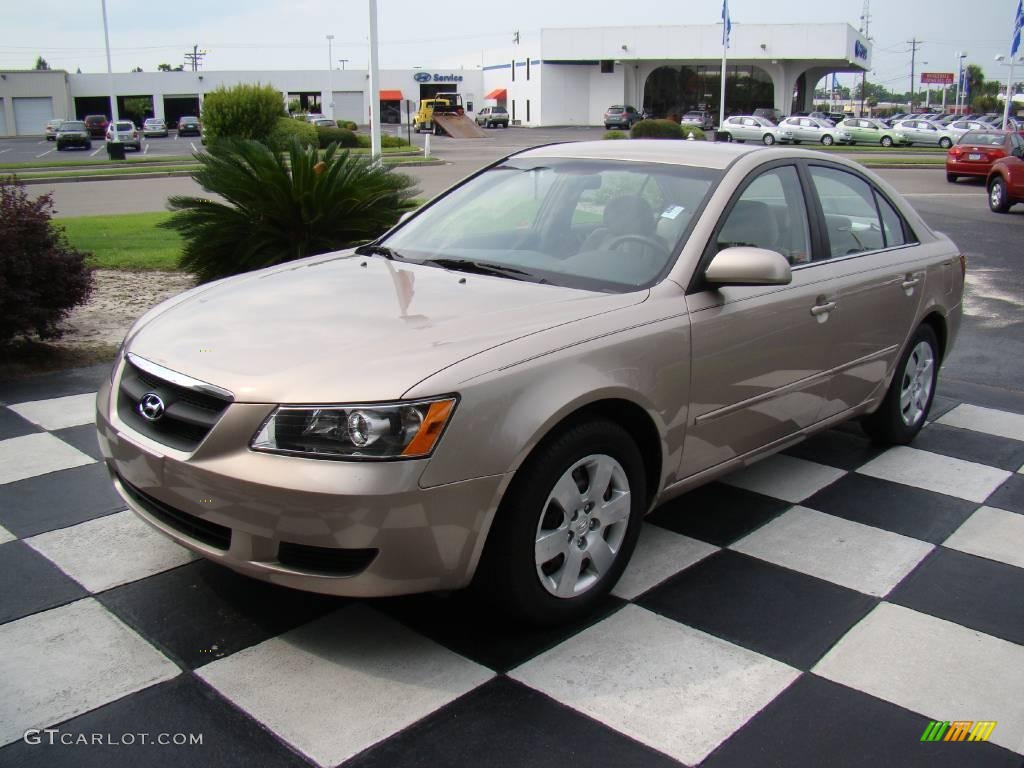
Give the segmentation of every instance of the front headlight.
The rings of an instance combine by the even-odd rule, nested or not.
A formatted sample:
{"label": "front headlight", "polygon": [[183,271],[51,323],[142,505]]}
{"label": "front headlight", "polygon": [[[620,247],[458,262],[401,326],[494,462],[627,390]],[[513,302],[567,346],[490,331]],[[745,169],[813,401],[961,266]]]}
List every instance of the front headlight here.
{"label": "front headlight", "polygon": [[329,459],[370,460],[423,458],[431,454],[451,416],[457,401],[454,396],[431,400],[359,405],[303,406],[279,406],[264,423],[250,443],[252,450]]}

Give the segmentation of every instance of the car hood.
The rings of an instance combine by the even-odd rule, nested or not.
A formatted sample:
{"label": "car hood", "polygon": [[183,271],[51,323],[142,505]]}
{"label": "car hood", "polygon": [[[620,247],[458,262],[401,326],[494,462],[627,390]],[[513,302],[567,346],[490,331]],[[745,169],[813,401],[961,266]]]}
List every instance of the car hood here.
{"label": "car hood", "polygon": [[649,295],[646,290],[625,294],[609,294],[450,271],[372,256],[361,257],[345,253],[314,258],[206,285],[151,312],[132,332],[126,348],[130,352],[178,372],[230,390],[239,402],[308,403],[358,402],[398,398],[423,379],[466,358],[518,338],[641,302]]}

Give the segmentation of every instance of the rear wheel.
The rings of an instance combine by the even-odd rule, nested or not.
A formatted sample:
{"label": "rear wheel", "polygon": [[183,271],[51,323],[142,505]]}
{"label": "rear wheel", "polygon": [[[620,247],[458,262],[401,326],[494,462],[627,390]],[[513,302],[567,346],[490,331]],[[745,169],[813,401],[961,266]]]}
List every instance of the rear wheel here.
{"label": "rear wheel", "polygon": [[1009,210],[1010,204],[1004,180],[997,176],[989,183],[988,192],[988,201],[990,209],[994,212],[1001,213],[1005,213]]}
{"label": "rear wheel", "polygon": [[64,145],[63,145],[58,142],[56,147],[57,151],[64,151],[65,148]]}
{"label": "rear wheel", "polygon": [[763,137],[763,144],[770,146],[774,144],[776,140],[775,139],[774,135],[770,134],[771,133],[766,133]]}
{"label": "rear wheel", "polygon": [[944,149],[949,149],[952,145],[951,139],[945,137],[939,140],[939,146]]}
{"label": "rear wheel", "polygon": [[893,143],[893,139],[889,136],[883,136],[880,142],[882,147],[891,147]]}
{"label": "rear wheel", "polygon": [[731,134],[727,133],[718,133],[719,141],[728,143],[733,141]]}
{"label": "rear wheel", "polygon": [[959,178],[956,174],[950,173],[947,172],[946,177],[948,182],[951,183],[955,183],[958,179]]}
{"label": "rear wheel", "polygon": [[821,143],[826,146],[831,146],[834,142],[834,138],[830,135],[825,134],[821,139]]}
{"label": "rear wheel", "polygon": [[875,442],[889,444],[906,444],[911,442],[923,426],[932,403],[939,364],[939,349],[936,335],[929,325],[921,325],[913,335],[898,363],[895,374],[885,398],[877,410],[862,420],[863,428]]}
{"label": "rear wheel", "polygon": [[576,423],[541,445],[520,469],[501,504],[488,538],[474,586],[480,594],[499,599],[501,606],[534,623],[551,624],[577,619],[591,611],[616,583],[634,549],[646,503],[645,476],[640,452],[630,435],[616,423],[601,419]]}

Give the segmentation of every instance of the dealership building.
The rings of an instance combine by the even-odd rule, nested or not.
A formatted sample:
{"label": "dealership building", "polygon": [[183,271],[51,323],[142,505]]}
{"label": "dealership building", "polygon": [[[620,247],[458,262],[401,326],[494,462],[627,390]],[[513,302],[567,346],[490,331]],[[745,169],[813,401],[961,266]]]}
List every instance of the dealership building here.
{"label": "dealership building", "polygon": [[[525,126],[601,125],[604,109],[613,104],[632,104],[665,116],[703,106],[717,114],[721,80],[721,24],[542,29],[535,41],[503,50],[487,51],[454,67],[381,70],[379,81],[379,108],[383,122],[397,122],[422,99],[443,92],[459,92],[470,115],[485,104],[506,106],[514,123]],[[758,107],[774,107],[785,113],[810,109],[815,83],[830,73],[861,73],[871,67],[871,45],[855,28],[845,23],[809,24],[733,25],[727,65],[727,113],[748,113]],[[116,73],[112,80],[120,115],[132,114],[144,103],[146,114],[174,122],[179,116],[199,114],[204,94],[219,87],[245,83],[267,83],[281,91],[283,104],[298,102],[302,110],[367,124],[371,97],[367,70],[204,71]],[[0,136],[40,135],[47,120],[55,118],[79,119],[88,114],[111,114],[109,77],[105,74],[74,74],[58,71],[0,71]]]}

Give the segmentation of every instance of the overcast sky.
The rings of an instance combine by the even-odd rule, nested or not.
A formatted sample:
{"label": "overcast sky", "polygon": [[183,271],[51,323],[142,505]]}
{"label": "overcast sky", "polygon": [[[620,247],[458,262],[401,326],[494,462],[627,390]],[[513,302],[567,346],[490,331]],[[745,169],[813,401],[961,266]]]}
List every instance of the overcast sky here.
{"label": "overcast sky", "polygon": [[[183,53],[195,43],[209,52],[203,68],[210,70],[253,69],[326,69],[328,58],[327,34],[334,34],[333,59],[348,58],[348,67],[366,67],[368,14],[365,0],[177,0],[173,2],[107,0],[114,71],[126,71],[137,66],[151,72],[160,63],[181,64]],[[541,27],[683,24],[708,24],[720,21],[721,0],[667,3],[663,0],[631,0],[627,3],[604,0],[516,0],[510,4],[480,0],[378,0],[381,67],[433,66],[465,59],[479,61],[481,51],[509,46],[512,33],[519,29],[524,40],[535,36]],[[873,0],[870,32],[875,41],[872,80],[903,91],[909,88],[911,37],[924,41],[918,50],[917,71],[955,71],[955,52],[968,51],[967,62],[980,64],[989,78],[1005,79],[1006,69],[992,61],[997,53],[1007,54],[1016,0]],[[0,20],[0,69],[31,68],[39,54],[54,68],[92,72],[105,71],[100,0],[49,0],[42,2],[4,0]],[[844,22],[859,27],[863,0],[730,0],[732,23],[783,23]],[[839,75],[841,84],[853,84],[853,74]]]}

